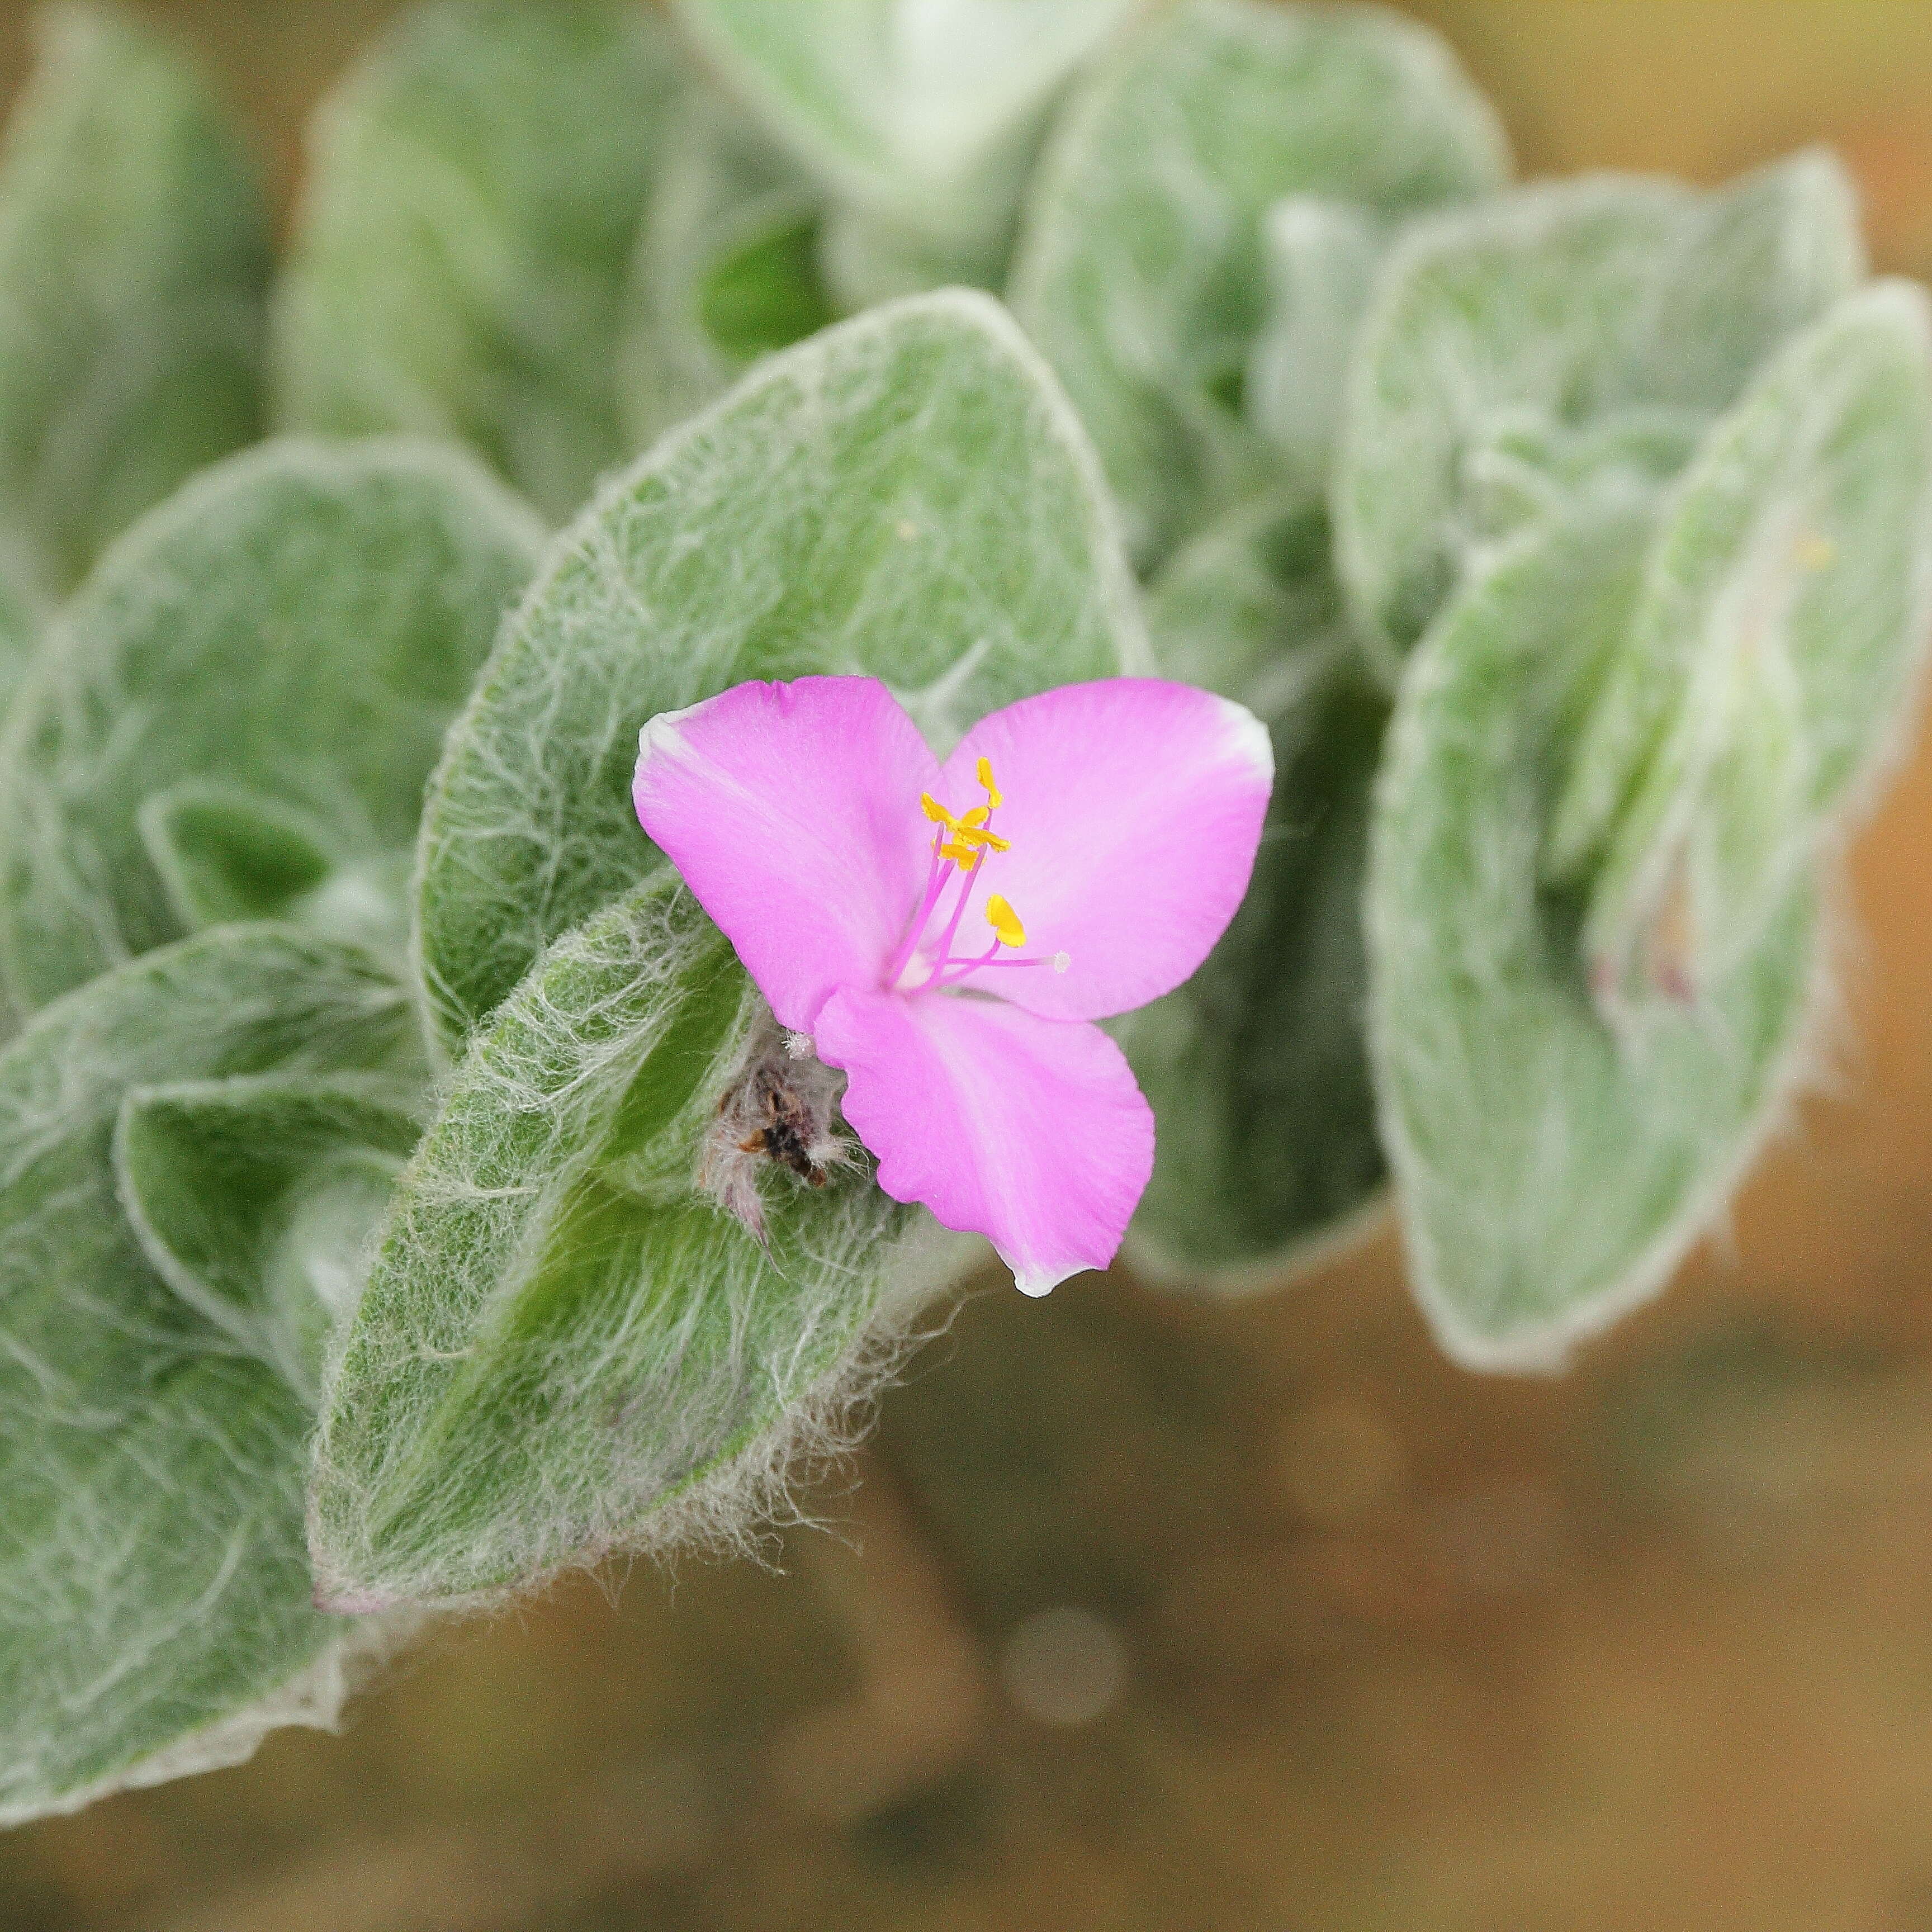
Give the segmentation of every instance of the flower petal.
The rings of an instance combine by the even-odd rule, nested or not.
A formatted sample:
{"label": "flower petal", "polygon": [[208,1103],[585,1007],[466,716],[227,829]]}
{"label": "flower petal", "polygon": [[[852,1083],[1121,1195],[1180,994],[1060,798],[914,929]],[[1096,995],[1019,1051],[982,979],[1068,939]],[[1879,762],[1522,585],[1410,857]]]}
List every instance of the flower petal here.
{"label": "flower petal", "polygon": [[700,902],[728,937],[783,1026],[809,1032],[826,997],[839,985],[876,986],[925,886],[930,830],[920,812],[920,794],[938,784],[938,764],[915,724],[882,684],[872,678],[820,676],[742,684],[696,706],[655,717],[642,732],[633,795],[643,828],[669,856]]}
{"label": "flower petal", "polygon": [[1070,1274],[1110,1263],[1152,1172],[1154,1118],[1118,1047],[1094,1026],[1043,1021],[1002,1001],[932,993],[910,996],[853,988],[835,994],[820,1011],[815,1037],[820,1058],[849,1076],[842,1107],[848,1122],[879,1160],[878,1184],[896,1199],[926,1205],[946,1227],[988,1235],[1024,1293],[1042,1295]]}
{"label": "flower petal", "polygon": [[940,798],[956,810],[976,798],[976,761],[986,758],[1003,800],[992,822],[1011,847],[986,860],[964,932],[982,944],[985,896],[998,892],[1024,924],[1030,955],[1069,956],[1064,971],[1048,965],[982,971],[970,983],[1051,1019],[1095,1019],[1132,1010],[1171,990],[1193,973],[1226,928],[1246,891],[1272,788],[1274,759],[1266,728],[1244,706],[1200,689],[1163,680],[1119,679],[1052,689],[989,715],[970,730],[945,765]]}

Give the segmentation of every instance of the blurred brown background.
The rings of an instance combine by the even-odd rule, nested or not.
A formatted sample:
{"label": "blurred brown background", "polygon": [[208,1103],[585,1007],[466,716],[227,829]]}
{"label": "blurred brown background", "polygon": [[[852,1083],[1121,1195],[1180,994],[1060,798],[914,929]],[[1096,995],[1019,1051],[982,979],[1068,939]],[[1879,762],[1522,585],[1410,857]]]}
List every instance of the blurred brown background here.
{"label": "blurred brown background", "polygon": [[[284,1733],[250,1765],[0,1838],[0,1932],[1932,1932],[1932,750],[1910,768],[1857,850],[1841,974],[1848,1019],[1835,1082],[1760,1168],[1734,1220],[1660,1302],[1552,1383],[1475,1378],[1442,1361],[1408,1305],[1388,1236],[1308,1285],[1239,1307],[1202,1307],[1091,1278],[1038,1305],[982,1288],[888,1400],[874,1448],[815,1498],[842,1532],[787,1537],[776,1570],[702,1564],[566,1587],[512,1616],[446,1633],[362,1702],[342,1738]],[[1436,0],[1412,9],[1444,28],[1503,106],[1530,172],[1614,164],[1713,178],[1811,139],[1835,141],[1861,175],[1882,266],[1932,273],[1932,4],[1862,0]],[[285,196],[308,105],[389,7],[380,0],[152,0],[206,49],[253,120]],[[27,8],[0,4],[0,87],[18,80]]]}

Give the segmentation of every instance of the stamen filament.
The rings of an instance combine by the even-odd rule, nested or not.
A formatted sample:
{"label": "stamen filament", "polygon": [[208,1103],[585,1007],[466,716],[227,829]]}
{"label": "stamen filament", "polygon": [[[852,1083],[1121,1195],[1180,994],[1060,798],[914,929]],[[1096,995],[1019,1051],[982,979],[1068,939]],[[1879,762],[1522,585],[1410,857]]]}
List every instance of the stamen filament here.
{"label": "stamen filament", "polygon": [[[971,897],[980,870],[976,866],[970,869],[961,868],[962,890],[939,943],[938,950],[942,959],[948,955]],[[938,980],[942,968],[935,964],[920,990],[930,990]]]}
{"label": "stamen filament", "polygon": [[892,956],[882,978],[884,985],[892,986],[916,949],[940,896],[952,867],[941,857],[945,833],[942,831],[934,834],[927,885],[918,909],[911,919],[904,937]]}
{"label": "stamen filament", "polygon": [[997,941],[987,953],[977,958],[946,958],[940,962],[940,969],[958,968],[944,978],[938,978],[934,990],[944,990],[961,983],[982,970],[1049,966],[1057,973],[1065,973],[1070,965],[1070,956],[1064,951],[1052,956],[1038,955],[1016,958],[997,957],[1000,946]]}
{"label": "stamen filament", "polygon": [[998,958],[993,956],[998,947],[976,959],[948,958],[940,963],[944,968],[964,967],[974,970],[986,968],[1012,968],[1057,964],[1057,956],[1041,955],[1017,958]]}

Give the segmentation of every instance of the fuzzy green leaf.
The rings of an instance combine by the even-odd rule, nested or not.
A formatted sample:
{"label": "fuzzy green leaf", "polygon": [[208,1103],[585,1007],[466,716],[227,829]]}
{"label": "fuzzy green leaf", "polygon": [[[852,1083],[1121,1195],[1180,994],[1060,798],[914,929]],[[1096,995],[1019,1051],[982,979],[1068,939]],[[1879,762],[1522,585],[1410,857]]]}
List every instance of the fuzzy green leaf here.
{"label": "fuzzy green leaf", "polygon": [[1590,718],[1553,829],[1545,874],[1561,880],[1594,872],[1583,942],[1601,997],[1615,1001],[1631,974],[1664,974],[1691,992],[1754,944],[1760,926],[1834,832],[1874,761],[1898,743],[1909,719],[1929,627],[1928,544],[1932,539],[1932,334],[1922,291],[1892,281],[1852,296],[1786,347],[1712,434],[1673,496],[1627,644]]}
{"label": "fuzzy green leaf", "polygon": [[1661,181],[1607,177],[1536,186],[1474,210],[1421,224],[1389,261],[1352,365],[1332,494],[1339,562],[1357,622],[1391,670],[1452,589],[1472,548],[1501,533],[1483,500],[1498,476],[1563,470],[1563,488],[1588,478],[1606,462],[1682,464],[1712,417],[1736,399],[1766,356],[1852,290],[1864,272],[1852,189],[1835,161],[1813,152],[1760,171],[1722,193],[1701,194]]}
{"label": "fuzzy green leaf", "polygon": [[114,9],[63,4],[38,17],[38,64],[0,147],[0,538],[10,566],[44,595],[60,595],[76,582],[106,541],[195,470],[260,434],[262,313],[270,265],[266,218],[253,169],[203,80],[166,41]]}
{"label": "fuzzy green leaf", "polygon": [[1250,351],[1243,394],[1247,418],[1279,454],[1287,484],[1314,495],[1325,492],[1340,422],[1344,382],[1354,340],[1370,299],[1374,276],[1386,244],[1384,226],[1360,207],[1312,196],[1292,196],[1270,207],[1262,225],[1268,292],[1266,318]]}
{"label": "fuzzy green leaf", "polygon": [[1267,302],[1261,224],[1269,206],[1292,194],[1321,196],[1390,215],[1471,198],[1502,184],[1508,158],[1494,117],[1440,39],[1378,8],[1279,7],[1253,0],[1186,0],[1161,13],[1082,86],[1067,108],[1032,188],[1012,287],[1016,312],[1066,381],[1123,505],[1136,556],[1150,567],[1184,536],[1274,476],[1275,460],[1241,418],[1240,388]]}
{"label": "fuzzy green leaf", "polygon": [[[21,1006],[29,1009],[111,964],[181,934],[193,918],[285,911],[336,934],[401,926],[398,904],[426,776],[508,603],[530,573],[542,538],[533,518],[458,452],[402,442],[335,446],[286,441],[244,454],[206,473],[125,535],[54,624],[14,706],[0,778],[0,974]],[[334,869],[318,884],[309,875],[324,856]]]}
{"label": "fuzzy green leaf", "polygon": [[704,88],[688,89],[669,130],[634,268],[620,383],[633,444],[640,449],[720,394],[757,358],[803,338],[836,319],[818,266],[822,196],[808,178],[746,116]]}
{"label": "fuzzy green leaf", "polygon": [[1400,1192],[1412,1281],[1445,1348],[1472,1366],[1542,1366],[1656,1290],[1722,1204],[1768,1129],[1797,1064],[1814,979],[1816,908],[1808,871],[1790,883],[1751,951],[1684,1000],[1655,992],[1631,1005],[1613,1031],[1594,1006],[1579,948],[1580,898],[1540,886],[1540,851],[1583,710],[1629,629],[1640,592],[1651,514],[1642,510],[1576,523],[1553,518],[1525,531],[1453,599],[1418,647],[1402,680],[1376,801],[1367,902],[1371,1040],[1384,1141]]}
{"label": "fuzzy green leaf", "polygon": [[1186,985],[1121,1024],[1121,1039],[1157,1118],[1156,1169],[1130,1238],[1136,1266],[1231,1292],[1280,1279],[1358,1225],[1379,1195],[1384,1174],[1361,1024],[1367,980],[1360,922],[1370,805],[1387,706],[1370,688],[1342,622],[1321,511],[1260,506],[1240,511],[1184,549],[1156,580],[1150,595],[1149,627],[1162,672],[1237,698],[1270,724],[1277,781],[1252,884],[1229,931]]}
{"label": "fuzzy green leaf", "polygon": [[45,622],[46,610],[24,570],[9,570],[0,564],[0,729],[4,729],[4,716],[14,688],[22,674]]}
{"label": "fuzzy green leaf", "polygon": [[615,377],[632,254],[683,66],[669,31],[652,10],[628,0],[485,0],[417,8],[375,44],[320,110],[310,136],[308,186],[276,310],[276,356],[280,420],[289,428],[352,434],[398,430],[466,441],[556,520],[584,501],[598,476],[630,454]]}
{"label": "fuzzy green leaf", "polygon": [[118,1198],[152,1268],[188,1304],[310,1398],[318,1392],[322,1344],[333,1324],[352,1309],[362,1283],[364,1241],[386,1213],[397,1174],[419,1137],[419,1126],[390,1087],[362,1077],[273,1075],[134,1088],[123,1101],[113,1146]]}
{"label": "fuzzy green leaf", "polygon": [[191,778],[153,794],[143,802],[136,817],[142,844],[182,930],[243,920],[287,917],[302,898],[322,886],[336,868],[328,829],[296,809],[238,787]]}
{"label": "fuzzy green leaf", "polygon": [[348,1664],[372,1634],[314,1612],[304,1544],[302,1484],[310,1412],[295,1388],[174,1292],[150,1265],[116,1196],[116,1121],[131,1091],[153,1082],[362,1073],[419,1081],[412,1012],[405,993],[364,956],[286,928],[260,926],[201,935],[123,967],[48,1008],[0,1054],[0,1819],[72,1808],[100,1791],[236,1761],[279,1722],[328,1723],[343,1696]]}
{"label": "fuzzy green leaf", "polygon": [[590,916],[657,862],[630,800],[639,730],[651,718],[752,678],[867,673],[890,685],[936,743],[948,746],[978,716],[1036,690],[1142,668],[1145,649],[1137,603],[1090,449],[1056,384],[1002,309],[986,297],[952,290],[878,310],[770,358],[712,410],[668,437],[560,539],[452,732],[425,807],[418,912],[425,992],[452,1042],[509,993],[548,941]]}
{"label": "fuzzy green leaf", "polygon": [[[667,872],[560,941],[474,1038],[440,1117],[404,1175],[373,1274],[329,1388],[313,1480],[312,1544],[320,1587],[345,1608],[484,1598],[624,1548],[743,1532],[782,1475],[788,1448],[836,1418],[923,1299],[920,1266],[944,1252],[926,1220],[887,1198],[856,1161],[811,1187],[775,1161],[736,1150],[743,1127],[721,1122],[721,1106],[751,1056],[786,1079],[802,1076],[727,943]],[[705,1194],[699,1178],[722,1160],[758,1174],[768,1248]]]}
{"label": "fuzzy green leaf", "polygon": [[840,240],[827,250],[827,266],[844,305],[852,308],[944,282],[988,282],[998,274],[1018,190],[1047,103],[1071,73],[1128,14],[1136,0],[826,0],[806,8],[790,0],[674,0],[680,20],[722,78],[832,193],[843,208]]}

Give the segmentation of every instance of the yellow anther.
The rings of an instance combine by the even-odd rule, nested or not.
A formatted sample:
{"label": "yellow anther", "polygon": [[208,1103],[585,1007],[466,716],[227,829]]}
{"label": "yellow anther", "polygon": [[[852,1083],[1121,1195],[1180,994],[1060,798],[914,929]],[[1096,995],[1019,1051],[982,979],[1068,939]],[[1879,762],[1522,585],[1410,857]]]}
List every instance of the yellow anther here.
{"label": "yellow anther", "polygon": [[978,856],[978,848],[984,848],[1002,852],[1010,849],[1010,841],[986,829],[992,807],[975,807],[961,817],[956,817],[928,794],[921,793],[921,807],[929,820],[945,828],[949,836],[940,848],[941,856],[960,862]]}
{"label": "yellow anther", "polygon": [[963,872],[970,872],[976,868],[982,854],[973,848],[955,840],[948,842],[940,847],[940,856],[954,860]]}
{"label": "yellow anther", "polygon": [[982,757],[977,760],[976,770],[978,782],[988,792],[989,808],[998,808],[1003,802],[1003,796],[994,784],[990,760],[988,758]]}
{"label": "yellow anther", "polygon": [[1025,944],[1024,928],[1008,902],[1001,895],[990,895],[984,912],[987,920],[994,930],[999,944],[1015,949]]}

